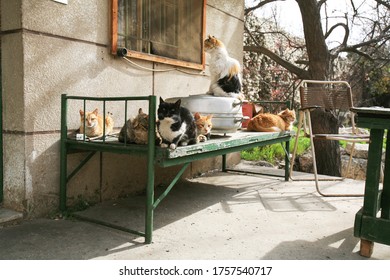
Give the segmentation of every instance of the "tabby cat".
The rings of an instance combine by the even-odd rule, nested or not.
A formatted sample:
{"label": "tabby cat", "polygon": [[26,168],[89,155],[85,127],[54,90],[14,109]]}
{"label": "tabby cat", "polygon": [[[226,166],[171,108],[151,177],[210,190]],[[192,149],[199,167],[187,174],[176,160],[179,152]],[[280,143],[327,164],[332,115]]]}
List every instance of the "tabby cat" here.
{"label": "tabby cat", "polygon": [[149,125],[148,120],[148,114],[144,113],[140,107],[137,115],[134,119],[130,118],[121,129],[118,138],[119,142],[124,142],[129,143],[144,144],[148,144],[148,129]]}
{"label": "tabby cat", "polygon": [[197,111],[194,115],[196,125],[197,129],[198,141],[201,142],[205,142],[205,141],[210,139],[212,126],[212,115],[202,116]]}
{"label": "tabby cat", "polygon": [[197,134],[195,122],[194,117],[188,109],[181,106],[181,101],[179,98],[175,103],[171,103],[165,102],[160,96],[160,102],[157,113],[158,113],[158,119],[157,126],[158,132],[162,140],[161,147],[165,148],[168,147],[173,150],[179,145],[183,146],[197,143]]}
{"label": "tabby cat", "polygon": [[[103,118],[102,116],[98,114],[98,109],[97,107],[94,111],[90,112],[86,112],[84,116],[84,111],[80,109],[79,114],[80,112],[80,128],[79,130],[82,135],[84,132],[84,126],[85,128],[85,135],[88,137],[98,137],[103,136],[103,130],[106,136],[113,132],[114,122],[111,116],[107,115],[106,114],[105,120],[103,125]],[[85,125],[84,122],[84,118],[85,116]],[[105,125],[104,129],[103,128]]]}
{"label": "tabby cat", "polygon": [[241,93],[242,84],[240,75],[241,69],[239,62],[235,58],[230,57],[223,43],[219,40],[213,36],[209,36],[204,42],[204,47],[206,52],[210,54],[210,58],[209,65],[211,80],[209,89],[208,93],[216,96],[241,98],[242,94]]}
{"label": "tabby cat", "polygon": [[296,118],[295,111],[293,110],[286,109],[281,112],[277,114],[265,113],[261,113],[252,118],[249,122],[247,128],[248,131],[269,132],[277,132],[284,131],[292,129],[292,125]]}

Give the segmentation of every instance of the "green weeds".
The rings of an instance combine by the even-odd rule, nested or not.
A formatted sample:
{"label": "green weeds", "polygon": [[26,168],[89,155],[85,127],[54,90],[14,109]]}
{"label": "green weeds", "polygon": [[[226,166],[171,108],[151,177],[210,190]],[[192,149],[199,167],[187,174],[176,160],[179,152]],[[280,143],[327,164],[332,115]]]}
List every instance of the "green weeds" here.
{"label": "green weeds", "polygon": [[[262,160],[269,162],[274,165],[277,161],[282,161],[285,157],[285,153],[282,146],[279,142],[278,144],[268,145],[270,146],[257,147],[250,149],[241,151],[241,158],[245,160],[251,161],[255,161]],[[299,137],[298,141],[297,156],[303,153],[307,150],[310,145],[310,139],[303,137]],[[292,153],[295,143],[295,136],[290,143],[290,153]],[[303,133],[300,134],[303,136]]]}

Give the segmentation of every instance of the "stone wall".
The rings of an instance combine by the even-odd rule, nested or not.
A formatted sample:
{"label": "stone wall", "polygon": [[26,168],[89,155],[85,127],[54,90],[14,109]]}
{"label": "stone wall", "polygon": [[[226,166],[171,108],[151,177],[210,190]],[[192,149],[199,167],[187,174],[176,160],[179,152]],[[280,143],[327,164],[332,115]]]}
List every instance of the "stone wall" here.
{"label": "stone wall", "polygon": [[[367,161],[368,155],[368,144],[362,144],[356,143],[355,146],[350,166],[348,172],[347,172],[351,151],[352,144],[348,143],[345,149],[341,149],[341,158],[342,168],[341,173],[342,177],[349,178],[357,180],[365,180],[366,178]],[[309,151],[298,157],[296,163],[296,169],[294,166],[294,170],[299,171],[310,173],[313,173],[313,163],[310,151]],[[382,163],[382,169],[384,164],[384,160]],[[385,150],[382,154],[384,155]]]}

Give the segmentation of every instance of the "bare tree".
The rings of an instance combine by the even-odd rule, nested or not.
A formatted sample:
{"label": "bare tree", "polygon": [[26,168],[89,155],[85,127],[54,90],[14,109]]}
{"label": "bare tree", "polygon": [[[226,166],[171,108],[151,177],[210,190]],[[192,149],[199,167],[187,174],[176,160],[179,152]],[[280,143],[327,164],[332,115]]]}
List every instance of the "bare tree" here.
{"label": "bare tree", "polygon": [[[244,53],[244,66],[243,77],[244,81],[243,88],[243,92],[247,100],[279,100],[277,101],[293,100],[297,83],[296,75],[281,66],[272,59],[257,52],[250,52],[248,51]],[[254,48],[272,49],[272,55],[277,59],[282,59],[292,61],[306,59],[306,50],[303,39],[296,37],[291,37],[271,21],[267,19],[263,19],[250,14],[246,16],[246,26],[251,32],[244,32],[244,45],[250,45],[253,41],[260,45]]]}
{"label": "bare tree", "polygon": [[[328,0],[295,0],[300,10],[308,60],[304,62],[305,67],[282,58],[253,39],[252,44],[244,46],[244,51],[257,52],[267,56],[283,67],[291,72],[301,79],[328,80],[332,79],[332,68],[334,60],[342,53],[350,53],[373,60],[377,59],[376,51],[379,46],[388,45],[390,41],[390,16],[390,4],[388,0],[368,0],[364,1],[350,0],[349,4],[351,8],[350,12],[346,11],[345,15],[337,23],[330,26],[327,4]],[[340,176],[341,170],[340,150],[338,141],[316,141],[315,146],[319,173],[336,176]],[[338,120],[329,113],[319,110],[314,110],[312,116],[314,133],[338,133]],[[326,40],[330,35],[341,29],[345,32],[343,40],[333,48],[328,47]],[[364,27],[360,42],[351,43],[351,29],[355,24],[363,25]],[[252,7],[247,7],[245,11],[246,15],[272,2],[281,2],[285,0],[257,0]],[[322,10],[326,14],[324,19],[321,15]],[[388,62],[389,57],[382,57],[382,59]],[[362,7],[366,8],[363,14]]]}

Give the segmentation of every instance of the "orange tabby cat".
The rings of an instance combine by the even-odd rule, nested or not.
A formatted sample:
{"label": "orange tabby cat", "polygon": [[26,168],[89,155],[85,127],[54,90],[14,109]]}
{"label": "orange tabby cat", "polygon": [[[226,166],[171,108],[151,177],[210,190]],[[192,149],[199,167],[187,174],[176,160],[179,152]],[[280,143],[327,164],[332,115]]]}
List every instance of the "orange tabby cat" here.
{"label": "orange tabby cat", "polygon": [[261,113],[252,118],[249,122],[247,128],[248,131],[267,132],[277,132],[284,131],[292,129],[292,125],[296,118],[295,111],[287,109],[281,112],[277,115],[268,113]]}
{"label": "orange tabby cat", "polygon": [[[81,120],[80,129],[80,133],[84,133],[84,126],[85,128],[85,135],[88,137],[98,137],[103,135],[103,118],[102,116],[98,114],[98,110],[97,107],[94,111],[85,113],[85,126],[84,123],[84,111],[80,109],[80,122]],[[105,135],[111,134],[114,126],[114,122],[112,118],[108,115],[107,115],[105,119]]]}
{"label": "orange tabby cat", "polygon": [[211,129],[212,129],[212,125],[211,118],[212,120],[212,115],[202,116],[197,111],[194,115],[196,125],[197,129],[198,141],[201,142],[205,142],[205,141],[210,139]]}

